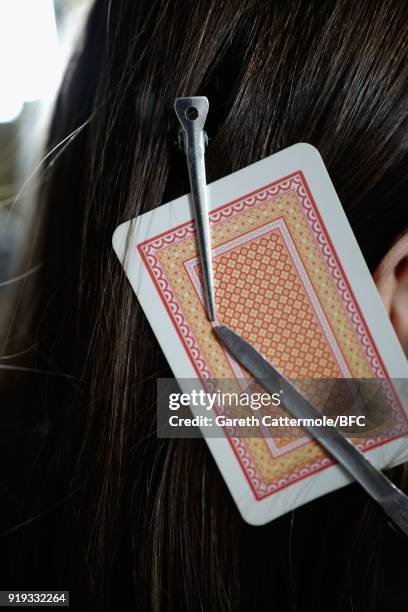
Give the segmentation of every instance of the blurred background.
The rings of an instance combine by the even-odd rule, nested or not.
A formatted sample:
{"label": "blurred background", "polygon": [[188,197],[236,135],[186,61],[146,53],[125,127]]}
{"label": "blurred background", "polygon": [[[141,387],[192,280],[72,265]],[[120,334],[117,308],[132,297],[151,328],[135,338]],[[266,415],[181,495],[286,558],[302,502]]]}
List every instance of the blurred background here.
{"label": "blurred background", "polygon": [[70,55],[78,41],[80,32],[92,0],[0,0],[0,299],[6,291],[11,272],[10,267],[15,256],[19,250],[18,246],[34,205],[35,188],[38,183],[38,174],[35,169],[41,159],[42,148],[54,99]]}

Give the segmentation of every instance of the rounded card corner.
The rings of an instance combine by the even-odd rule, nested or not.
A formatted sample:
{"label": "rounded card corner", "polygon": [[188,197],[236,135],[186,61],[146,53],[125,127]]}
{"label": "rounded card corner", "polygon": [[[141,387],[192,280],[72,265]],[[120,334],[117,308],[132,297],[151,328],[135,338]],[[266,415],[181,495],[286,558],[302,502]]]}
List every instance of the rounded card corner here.
{"label": "rounded card corner", "polygon": [[321,155],[318,149],[313,145],[309,143],[305,142],[301,142],[296,144],[295,143],[294,147],[298,148],[300,152],[306,154],[308,157],[313,156],[316,158],[321,162],[323,162],[322,156]]}
{"label": "rounded card corner", "polygon": [[[260,516],[260,513],[255,509],[252,504],[252,507],[247,509],[239,506],[239,504],[237,504],[238,509],[242,519],[248,524],[253,527],[262,527],[273,519],[267,517],[263,511]],[[255,502],[258,504],[259,502]]]}
{"label": "rounded card corner", "polygon": [[128,221],[119,225],[114,231],[112,237],[112,246],[116,253],[121,249],[121,245],[126,234],[129,226],[129,221]]}

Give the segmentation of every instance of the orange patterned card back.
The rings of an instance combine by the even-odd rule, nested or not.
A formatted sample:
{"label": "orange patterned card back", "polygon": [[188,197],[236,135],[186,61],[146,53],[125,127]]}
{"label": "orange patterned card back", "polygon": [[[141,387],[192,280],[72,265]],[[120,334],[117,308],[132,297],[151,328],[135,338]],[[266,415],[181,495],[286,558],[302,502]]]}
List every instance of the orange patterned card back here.
{"label": "orange patterned card back", "polygon": [[[318,378],[376,378],[385,380],[385,393],[394,424],[386,440],[382,437],[359,440],[359,448],[365,451],[408,432],[406,417],[391,384],[386,382],[387,372],[351,289],[303,174],[300,170],[240,199],[218,207],[210,213],[213,248],[216,300],[219,320],[232,328],[249,341],[288,378],[297,379]],[[241,379],[247,376],[216,340],[204,310],[202,285],[194,222],[190,221],[137,244],[138,250],[198,377],[203,381],[212,378]],[[261,500],[297,481],[316,473],[333,463],[318,444],[308,438],[280,439],[266,437],[242,438],[227,432],[228,439],[256,499]]]}

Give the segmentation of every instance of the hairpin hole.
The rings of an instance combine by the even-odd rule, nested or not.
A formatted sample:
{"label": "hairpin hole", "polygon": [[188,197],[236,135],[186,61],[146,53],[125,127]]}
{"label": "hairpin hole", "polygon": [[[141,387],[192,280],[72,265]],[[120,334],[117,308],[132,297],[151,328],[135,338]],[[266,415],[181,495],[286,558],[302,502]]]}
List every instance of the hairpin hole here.
{"label": "hairpin hole", "polygon": [[185,116],[188,120],[193,121],[197,119],[199,114],[197,108],[196,108],[192,106],[188,108],[187,108],[185,112]]}

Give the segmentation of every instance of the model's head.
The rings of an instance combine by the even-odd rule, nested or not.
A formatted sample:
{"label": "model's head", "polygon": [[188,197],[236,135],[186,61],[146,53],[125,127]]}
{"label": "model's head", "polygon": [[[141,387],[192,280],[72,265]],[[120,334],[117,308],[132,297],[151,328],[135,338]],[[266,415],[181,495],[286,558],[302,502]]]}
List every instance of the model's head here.
{"label": "model's head", "polygon": [[[373,566],[386,556],[386,528],[360,492],[353,487],[312,504],[259,530],[244,525],[202,440],[157,441],[155,431],[155,377],[171,373],[111,248],[112,233],[119,224],[189,191],[185,162],[174,143],[177,139],[177,121],[172,107],[176,96],[205,95],[209,98],[207,171],[210,182],[300,141],[311,143],[320,151],[359,243],[404,343],[408,317],[403,311],[407,290],[406,196],[408,188],[408,81],[406,77],[408,23],[406,6],[397,1],[288,2],[172,0],[151,1],[96,0],[57,99],[46,152],[54,150],[42,167],[38,207],[29,236],[26,267],[41,266],[17,288],[15,307],[6,322],[6,354],[19,353],[18,362],[27,371],[3,374],[3,389],[25,423],[27,461],[32,462],[32,489],[20,518],[41,517],[17,530],[28,575],[31,570],[45,584],[58,583],[63,574],[96,594],[115,581],[144,609],[264,610],[274,596],[275,609],[289,610],[302,597],[325,597],[331,587],[341,599],[365,597],[370,588],[384,589],[382,578],[373,586]],[[340,505],[354,507],[359,520],[350,525],[347,512],[337,513]],[[307,590],[314,566],[321,582]],[[326,562],[332,548],[337,547],[339,561]],[[349,574],[363,560],[354,578]],[[58,549],[67,550],[63,563]]]}

